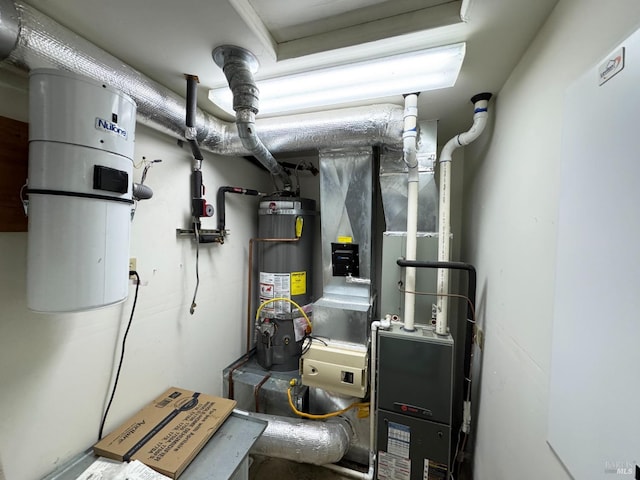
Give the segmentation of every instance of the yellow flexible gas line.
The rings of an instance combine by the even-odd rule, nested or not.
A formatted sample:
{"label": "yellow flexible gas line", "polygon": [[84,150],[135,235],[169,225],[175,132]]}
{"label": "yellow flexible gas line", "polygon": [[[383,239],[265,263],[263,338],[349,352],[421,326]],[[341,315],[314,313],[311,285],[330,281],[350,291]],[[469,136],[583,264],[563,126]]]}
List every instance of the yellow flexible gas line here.
{"label": "yellow flexible gas line", "polygon": [[262,309],[267,305],[273,302],[278,301],[286,301],[293,305],[300,311],[302,315],[305,319],[308,324],[309,330],[309,334],[312,329],[312,325],[310,319],[301,307],[294,301],[288,298],[282,297],[278,297],[267,300],[260,305],[256,312],[256,320],[259,320],[259,315]]}
{"label": "yellow flexible gas line", "polygon": [[337,416],[342,414],[356,407],[361,408],[369,407],[369,402],[355,402],[345,408],[341,410],[325,414],[311,414],[299,411],[295,406],[292,399],[291,392],[291,388],[296,385],[296,380],[292,379],[290,382],[290,386],[287,391],[288,400],[290,407],[294,413],[304,418],[313,419],[325,419]]}

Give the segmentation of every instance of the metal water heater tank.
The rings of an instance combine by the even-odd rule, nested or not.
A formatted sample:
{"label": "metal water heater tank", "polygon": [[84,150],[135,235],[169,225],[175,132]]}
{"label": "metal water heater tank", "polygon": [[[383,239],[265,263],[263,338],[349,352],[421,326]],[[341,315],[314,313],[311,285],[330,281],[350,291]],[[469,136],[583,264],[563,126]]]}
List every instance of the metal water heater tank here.
{"label": "metal water heater tank", "polygon": [[28,214],[27,305],[31,310],[43,312],[68,312],[88,310],[120,302],[126,299],[128,292],[128,270],[132,196],[132,175],[136,105],[130,97],[106,85],[71,73],[48,69],[36,69],[30,73]]}
{"label": "metal water heater tank", "polygon": [[256,327],[256,346],[258,362],[265,368],[278,371],[286,371],[297,370],[307,322],[294,305],[286,300],[274,300],[279,298],[292,300],[300,306],[309,308],[313,301],[312,283],[313,279],[312,271],[315,213],[315,200],[293,197],[271,196],[262,199],[259,210],[259,245],[258,249],[259,291],[258,305],[262,307]]}

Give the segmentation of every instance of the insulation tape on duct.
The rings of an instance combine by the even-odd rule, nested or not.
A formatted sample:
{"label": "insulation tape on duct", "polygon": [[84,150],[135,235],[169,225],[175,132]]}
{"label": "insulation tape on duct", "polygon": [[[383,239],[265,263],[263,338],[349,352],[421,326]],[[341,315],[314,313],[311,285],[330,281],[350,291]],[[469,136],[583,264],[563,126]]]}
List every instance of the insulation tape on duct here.
{"label": "insulation tape on duct", "polygon": [[11,0],[0,0],[0,60],[6,58],[16,46],[18,39],[20,28],[18,16],[15,6]]}
{"label": "insulation tape on duct", "polygon": [[340,461],[347,451],[351,443],[353,434],[352,428],[344,418],[337,417],[323,422],[249,412],[245,414],[268,422],[268,426],[262,435],[255,443],[251,453],[318,465],[333,463]]}
{"label": "insulation tape on duct", "polygon": [[[52,67],[73,72],[109,85],[131,96],[137,104],[138,121],[150,127],[179,139],[184,139],[184,124],[185,100],[174,92],[146,77],[136,70],[67,29],[25,3],[0,0],[0,53],[9,51],[7,62],[24,70],[42,67]],[[383,104],[256,120],[256,127],[265,146],[272,152],[308,151],[340,145],[345,147],[383,144],[399,149],[402,142],[403,108],[397,105]],[[225,122],[199,109],[196,113],[196,137],[201,148],[218,154],[240,156],[249,155],[248,150],[243,146],[234,123]],[[17,12],[18,20],[10,21]]]}

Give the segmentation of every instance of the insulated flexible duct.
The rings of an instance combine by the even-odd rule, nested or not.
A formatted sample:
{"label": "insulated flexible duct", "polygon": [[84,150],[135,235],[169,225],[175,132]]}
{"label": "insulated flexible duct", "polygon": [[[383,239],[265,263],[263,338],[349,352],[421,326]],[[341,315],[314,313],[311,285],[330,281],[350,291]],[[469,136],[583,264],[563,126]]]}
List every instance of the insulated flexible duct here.
{"label": "insulated flexible duct", "polygon": [[137,200],[144,200],[152,198],[153,194],[153,190],[148,186],[143,184],[137,183],[133,183],[133,187],[132,194],[133,198]]}
{"label": "insulated flexible duct", "polygon": [[[10,0],[0,0],[0,59],[25,70],[40,67],[53,67],[74,72],[107,84],[131,96],[137,104],[138,121],[169,135],[183,140],[185,127],[185,100],[177,94],[147,77],[59,24],[27,4]],[[377,105],[267,119],[256,121],[256,127],[266,148],[273,152],[313,150],[337,145],[348,146],[385,144],[400,147],[402,140],[403,108],[395,105]],[[201,148],[218,154],[243,156],[251,154],[242,144],[233,122],[225,122],[199,109],[196,113],[196,138]]]}
{"label": "insulated flexible duct", "polygon": [[352,436],[352,428],[345,419],[337,417],[324,421],[313,421],[249,412],[239,412],[249,416],[263,420],[268,422],[268,426],[252,448],[251,453],[290,460],[303,463],[322,465],[340,461],[349,448]]}
{"label": "insulated flexible duct", "polygon": [[12,52],[16,45],[19,33],[19,22],[18,15],[12,0],[0,0],[0,59],[4,59]]}

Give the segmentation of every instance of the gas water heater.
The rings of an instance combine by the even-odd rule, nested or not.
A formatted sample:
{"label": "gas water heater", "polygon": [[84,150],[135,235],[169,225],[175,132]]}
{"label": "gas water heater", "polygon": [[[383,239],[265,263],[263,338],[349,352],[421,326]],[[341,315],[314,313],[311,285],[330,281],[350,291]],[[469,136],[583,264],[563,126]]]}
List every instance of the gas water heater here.
{"label": "gas water heater", "polygon": [[297,370],[303,341],[307,327],[307,321],[295,305],[307,310],[313,301],[312,286],[312,269],[315,211],[315,200],[275,195],[263,198],[259,206],[258,245],[259,294],[257,303],[259,310],[256,321],[256,347],[258,363],[264,368],[279,371],[288,371]]}
{"label": "gas water heater", "polygon": [[27,304],[31,310],[43,312],[68,312],[88,310],[120,302],[126,299],[128,291],[128,268],[132,197],[132,175],[136,105],[130,97],[106,85],[71,73],[49,69],[36,69],[30,73],[29,138]]}

